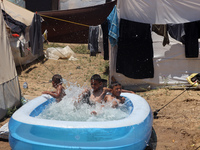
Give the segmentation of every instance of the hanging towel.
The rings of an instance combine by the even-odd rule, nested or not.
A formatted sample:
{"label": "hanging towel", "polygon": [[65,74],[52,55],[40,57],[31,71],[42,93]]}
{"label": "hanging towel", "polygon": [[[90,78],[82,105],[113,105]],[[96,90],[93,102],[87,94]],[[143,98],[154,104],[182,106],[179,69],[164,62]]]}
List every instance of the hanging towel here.
{"label": "hanging towel", "polygon": [[102,25],[98,25],[99,29],[98,40],[98,52],[102,54],[104,53],[103,44],[103,32],[101,26]]}
{"label": "hanging towel", "polygon": [[108,23],[107,18],[101,25],[101,26],[103,33],[103,42],[104,56],[104,60],[109,60],[109,55],[108,40]]}
{"label": "hanging towel", "polygon": [[152,78],[154,77],[153,56],[153,50],[151,34],[150,24],[147,24],[130,21],[121,18],[120,23],[120,28],[119,35],[120,33],[118,44],[118,49],[116,67],[116,72],[121,73],[128,77],[136,79]]}
{"label": "hanging towel", "polygon": [[194,22],[185,23],[184,25],[185,33],[185,57],[188,58],[193,58],[198,57],[199,53],[199,50],[198,39],[200,36],[200,21],[196,21]]}
{"label": "hanging towel", "polygon": [[90,51],[90,56],[96,56],[96,55],[98,52],[98,42],[99,30],[99,26],[89,26],[89,33],[88,44],[88,48]]}
{"label": "hanging towel", "polygon": [[108,22],[108,35],[109,35],[108,37],[111,45],[113,48],[116,44],[117,45],[119,34],[119,25],[118,21],[117,10],[116,5],[115,5],[112,11],[107,18]]}
{"label": "hanging towel", "polygon": [[36,54],[40,55],[43,54],[43,41],[42,37],[41,24],[42,19],[41,16],[35,13],[30,27],[29,32],[30,44],[31,50],[33,55],[38,55]]}
{"label": "hanging towel", "polygon": [[182,42],[184,45],[185,43],[185,37],[184,24],[167,24],[167,29],[170,36],[176,40]]}

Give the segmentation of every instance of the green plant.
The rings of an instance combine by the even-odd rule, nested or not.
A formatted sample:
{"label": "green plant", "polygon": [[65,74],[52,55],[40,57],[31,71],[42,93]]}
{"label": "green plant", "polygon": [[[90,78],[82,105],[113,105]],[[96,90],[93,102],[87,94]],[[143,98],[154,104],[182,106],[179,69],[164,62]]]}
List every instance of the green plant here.
{"label": "green plant", "polygon": [[8,108],[7,110],[6,117],[8,117],[8,118],[12,116],[12,115],[17,109],[17,107],[15,106],[12,108]]}

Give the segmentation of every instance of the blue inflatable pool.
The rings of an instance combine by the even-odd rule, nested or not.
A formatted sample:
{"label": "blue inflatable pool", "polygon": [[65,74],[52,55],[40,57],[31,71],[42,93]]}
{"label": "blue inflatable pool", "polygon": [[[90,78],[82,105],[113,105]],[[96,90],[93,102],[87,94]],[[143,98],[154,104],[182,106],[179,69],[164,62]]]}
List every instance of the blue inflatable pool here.
{"label": "blue inflatable pool", "polygon": [[45,95],[36,98],[24,105],[14,113],[9,122],[9,142],[12,150],[74,150],[78,149],[89,150],[105,150],[103,149],[112,150],[143,150],[148,143],[151,135],[153,118],[150,106],[143,98],[135,94],[125,93],[121,93],[122,96],[126,97],[126,104],[129,109],[130,115],[124,119],[111,121],[99,122],[88,122],[68,121],[64,121],[41,119],[34,117],[41,113],[45,106],[51,103],[51,99],[47,99]]}

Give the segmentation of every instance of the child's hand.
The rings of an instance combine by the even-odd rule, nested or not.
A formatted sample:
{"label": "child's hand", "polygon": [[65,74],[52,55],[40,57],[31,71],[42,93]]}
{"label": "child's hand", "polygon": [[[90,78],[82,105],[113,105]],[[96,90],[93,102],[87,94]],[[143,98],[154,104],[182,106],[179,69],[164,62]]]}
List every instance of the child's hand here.
{"label": "child's hand", "polygon": [[91,114],[92,115],[97,115],[97,112],[96,111],[92,111]]}
{"label": "child's hand", "polygon": [[83,94],[85,94],[89,93],[90,90],[88,89],[84,89]]}
{"label": "child's hand", "polygon": [[121,102],[122,104],[126,102],[124,101],[127,100],[123,97],[122,96],[121,100],[120,104]]}

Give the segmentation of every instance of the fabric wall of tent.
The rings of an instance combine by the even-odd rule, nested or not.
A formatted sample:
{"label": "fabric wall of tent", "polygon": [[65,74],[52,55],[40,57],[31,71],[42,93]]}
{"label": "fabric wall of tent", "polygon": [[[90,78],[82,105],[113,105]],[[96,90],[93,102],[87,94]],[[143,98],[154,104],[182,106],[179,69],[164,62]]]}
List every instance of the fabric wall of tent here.
{"label": "fabric wall of tent", "polygon": [[[6,12],[4,14],[4,20],[6,21],[6,25],[9,41],[10,39],[11,48],[16,66],[17,66],[30,63],[31,62],[38,58],[39,56],[43,55],[43,50],[41,53],[37,54],[33,54],[31,50],[31,45],[30,47],[29,41],[31,40],[30,35],[30,28],[32,24],[34,16],[34,13],[13,3],[8,1],[9,0],[3,0],[1,3],[1,9]],[[21,24],[20,25],[19,27],[16,27],[16,23],[17,25]],[[20,33],[14,34],[12,34],[19,31]],[[24,30],[21,31],[22,25]],[[15,35],[19,34],[19,37]],[[15,30],[15,32],[11,31],[14,30]],[[41,37],[42,39],[42,34]],[[23,35],[22,33],[23,31]]]}
{"label": "fabric wall of tent", "polygon": [[[136,59],[137,61],[137,56],[133,56],[144,51],[143,55],[145,56],[147,52],[141,45],[145,45],[145,42],[141,44],[138,49],[136,48],[141,41],[136,42],[132,49],[128,53],[125,49],[132,45],[128,45],[134,41],[128,43],[124,41],[125,45],[122,49],[123,44],[119,45],[119,41],[120,42],[126,38],[122,39],[122,35],[120,32],[118,46],[112,47],[110,45],[110,77],[114,76],[124,87],[132,89],[139,90],[143,88],[152,87],[156,87],[166,85],[188,85],[186,78],[193,73],[199,73],[200,71],[199,62],[200,64],[199,51],[199,46],[198,37],[192,39],[198,32],[200,28],[197,23],[200,19],[199,15],[200,13],[200,5],[199,0],[178,0],[174,1],[168,0],[163,1],[157,0],[151,0],[147,1],[139,0],[126,0],[128,1],[121,0],[117,0],[117,7],[119,22],[119,30],[125,35],[122,31],[123,26],[124,28],[128,25],[122,25],[122,22],[130,21],[135,24],[140,22],[140,27],[149,25],[151,25],[147,27],[151,30],[150,34],[152,39],[153,55],[152,59],[153,63],[153,76],[143,78],[142,75],[150,73],[146,71],[144,65],[141,74],[141,78],[137,76],[136,78],[131,76],[138,71],[131,67],[135,65],[133,60]],[[187,35],[187,40],[185,36],[185,43],[192,40],[193,44],[188,47],[188,43],[184,44],[178,40],[171,36],[171,34],[167,33],[169,37],[169,44],[163,46],[163,42],[164,36],[161,36],[156,33],[152,31],[152,24],[161,25],[181,25],[186,23],[190,23],[185,25],[184,25],[185,31],[183,34]],[[193,49],[192,45],[196,45],[196,56],[186,57],[186,45],[190,53]],[[125,71],[120,71],[119,65],[122,64],[121,69],[125,68]],[[194,28],[189,24],[195,22]],[[180,30],[176,29],[175,32],[181,32]],[[123,59],[121,58],[123,54],[126,57]],[[131,60],[126,65],[125,61]],[[188,37],[189,33],[190,32],[192,36]],[[137,51],[134,54],[134,50]],[[146,64],[146,68],[147,66],[150,64]],[[136,65],[135,68],[139,68]],[[187,34],[186,31],[186,26],[187,28]],[[119,54],[122,54],[120,57]]]}
{"label": "fabric wall of tent", "polygon": [[45,11],[37,12],[43,17],[44,21],[43,23],[42,21],[42,29],[43,33],[46,29],[48,32],[48,39],[50,42],[71,43],[88,43],[88,40],[89,26],[95,26],[100,24],[104,22],[109,14],[112,10],[116,3],[116,1],[112,1],[104,4],[87,7],[76,9],[65,10],[53,11]]}
{"label": "fabric wall of tent", "polygon": [[11,50],[10,44],[6,30],[6,28],[2,13],[0,10],[0,51],[1,55],[0,64],[0,119],[2,119],[6,114],[8,108],[12,108],[14,106],[19,106],[20,104],[20,99],[21,95],[20,94],[20,89],[17,74],[13,57]]}

